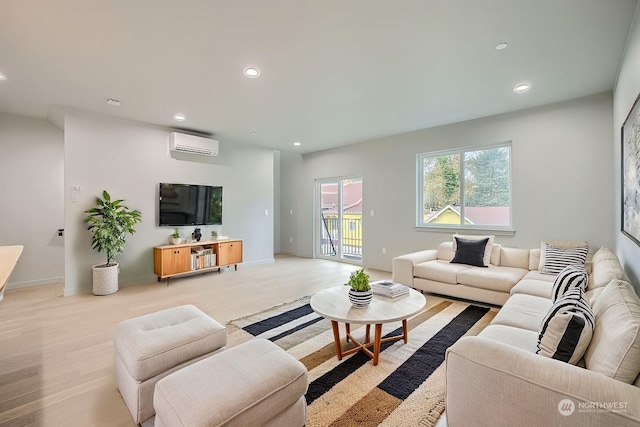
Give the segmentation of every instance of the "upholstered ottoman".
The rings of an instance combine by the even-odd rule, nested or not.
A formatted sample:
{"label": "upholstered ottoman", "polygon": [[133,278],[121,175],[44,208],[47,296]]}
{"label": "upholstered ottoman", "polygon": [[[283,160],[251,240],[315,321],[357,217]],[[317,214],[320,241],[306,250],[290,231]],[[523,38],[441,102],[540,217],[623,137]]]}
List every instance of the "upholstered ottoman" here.
{"label": "upholstered ottoman", "polygon": [[262,339],[255,339],[195,363],[160,380],[155,387],[154,404],[156,412],[155,427],[236,426],[240,427],[263,426],[303,427],[306,421],[306,401],[304,397],[308,386],[307,373],[305,366],[272,342]]}
{"label": "upholstered ottoman", "polygon": [[173,372],[224,349],[227,341],[227,333],[226,328],[192,305],[183,305],[123,321],[116,326],[114,332],[115,360],[115,374],[117,386],[136,423],[142,423],[154,415],[153,400],[154,387],[158,381]]}

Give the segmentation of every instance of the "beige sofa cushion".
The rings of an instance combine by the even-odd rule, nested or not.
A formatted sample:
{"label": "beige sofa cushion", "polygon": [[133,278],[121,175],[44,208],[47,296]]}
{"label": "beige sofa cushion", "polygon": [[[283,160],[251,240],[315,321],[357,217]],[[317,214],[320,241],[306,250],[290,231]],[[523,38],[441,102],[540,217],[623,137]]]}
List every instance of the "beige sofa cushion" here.
{"label": "beige sofa cushion", "polygon": [[536,332],[539,331],[542,320],[552,306],[551,300],[547,298],[543,298],[529,295],[517,294],[511,296],[497,314],[491,324],[510,326]]}
{"label": "beige sofa cushion", "polygon": [[490,260],[490,264],[497,266],[501,265],[501,254],[502,246],[498,244],[494,243],[492,248]]}
{"label": "beige sofa cushion", "polygon": [[604,289],[597,298],[593,308],[596,319],[596,324],[591,342],[585,354],[585,364],[588,369],[627,383],[633,383],[640,372],[640,301],[633,288],[629,283],[618,280],[612,280]]}
{"label": "beige sofa cushion", "polygon": [[551,283],[552,285],[554,281],[556,276],[552,275],[544,274],[540,273],[540,271],[536,270],[532,271],[529,271],[525,276],[523,279],[530,279],[540,281],[545,281]]}
{"label": "beige sofa cushion", "polygon": [[529,251],[530,255],[529,260],[529,270],[538,270],[540,262],[541,250],[540,248],[535,248],[537,249],[532,249]]}
{"label": "beige sofa cushion", "polygon": [[489,265],[488,268],[472,268],[459,272],[457,276],[458,283],[469,286],[486,289],[504,292],[508,293],[515,284],[525,275],[528,270],[518,268],[504,267]]}
{"label": "beige sofa cushion", "polygon": [[589,289],[585,293],[585,295],[589,301],[590,305],[593,307],[597,298],[600,294],[603,290],[604,291],[605,287],[597,287],[599,288]]}
{"label": "beige sofa cushion", "polygon": [[626,280],[626,276],[622,267],[615,253],[609,249],[602,246],[593,256],[591,263],[593,271],[589,279],[588,290],[606,286],[613,280]]}
{"label": "beige sofa cushion", "polygon": [[550,299],[553,283],[548,281],[539,280],[526,278],[527,276],[521,280],[511,289],[510,293],[513,295],[518,294],[523,294],[546,298]]}
{"label": "beige sofa cushion", "polygon": [[482,332],[478,335],[484,338],[487,338],[522,349],[528,352],[535,353],[537,349],[538,332],[508,326],[491,324],[481,331]]}
{"label": "beige sofa cushion", "polygon": [[453,257],[453,253],[452,249],[454,244],[450,241],[446,241],[448,242],[443,242],[438,245],[437,252],[437,259],[439,260],[450,261]]}
{"label": "beige sofa cushion", "polygon": [[414,266],[414,276],[425,279],[451,284],[457,284],[457,276],[460,272],[474,267],[462,264],[452,264],[448,261],[440,260],[435,260],[418,264]]}
{"label": "beige sofa cushion", "polygon": [[502,266],[519,268],[527,270],[529,269],[529,249],[509,248],[501,247],[500,264]]}

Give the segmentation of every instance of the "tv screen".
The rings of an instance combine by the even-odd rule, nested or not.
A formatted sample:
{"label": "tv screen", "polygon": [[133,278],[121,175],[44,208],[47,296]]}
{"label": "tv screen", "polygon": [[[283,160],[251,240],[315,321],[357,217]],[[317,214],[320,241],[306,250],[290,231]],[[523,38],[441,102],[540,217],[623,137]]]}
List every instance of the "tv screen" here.
{"label": "tv screen", "polygon": [[159,226],[205,225],[222,224],[222,187],[218,186],[195,185],[183,184],[159,183]]}

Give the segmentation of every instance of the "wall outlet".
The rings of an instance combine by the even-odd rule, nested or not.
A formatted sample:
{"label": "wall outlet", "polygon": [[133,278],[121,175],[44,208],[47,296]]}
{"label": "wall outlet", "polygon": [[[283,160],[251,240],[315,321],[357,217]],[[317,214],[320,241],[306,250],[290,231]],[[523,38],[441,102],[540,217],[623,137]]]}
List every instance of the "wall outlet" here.
{"label": "wall outlet", "polygon": [[385,255],[387,254],[387,249],[383,247],[382,250],[382,254]]}

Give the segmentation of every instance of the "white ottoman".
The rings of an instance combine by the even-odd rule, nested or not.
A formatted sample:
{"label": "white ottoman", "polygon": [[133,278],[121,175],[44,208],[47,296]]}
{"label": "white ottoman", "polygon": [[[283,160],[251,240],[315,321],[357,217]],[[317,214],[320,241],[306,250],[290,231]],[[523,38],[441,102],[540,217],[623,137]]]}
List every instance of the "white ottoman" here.
{"label": "white ottoman", "polygon": [[153,400],[154,387],[158,381],[173,372],[224,349],[227,341],[227,332],[225,327],[192,305],[185,305],[153,313],[124,321],[116,325],[114,332],[115,360],[115,374],[117,386],[136,423],[142,423],[154,415]]}
{"label": "white ottoman", "polygon": [[164,378],[157,383],[154,395],[154,405],[156,412],[155,427],[173,427],[236,426],[240,427],[271,426],[304,427],[306,420],[306,401],[304,397],[308,387],[307,372],[305,366],[275,344],[265,339],[254,339],[191,365]]}

